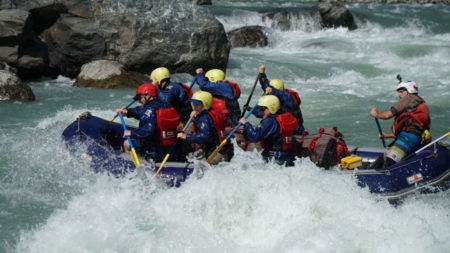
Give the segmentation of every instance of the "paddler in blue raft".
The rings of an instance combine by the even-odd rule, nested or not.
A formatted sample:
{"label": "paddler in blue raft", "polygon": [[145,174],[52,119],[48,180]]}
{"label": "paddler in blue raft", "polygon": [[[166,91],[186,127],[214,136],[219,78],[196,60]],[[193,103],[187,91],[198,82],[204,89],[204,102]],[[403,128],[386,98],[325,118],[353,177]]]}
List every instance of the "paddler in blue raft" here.
{"label": "paddler in blue raft", "polygon": [[[211,93],[204,91],[199,91],[194,93],[190,101],[193,107],[193,111],[190,116],[194,118],[194,133],[188,134],[182,132],[178,133],[177,137],[184,140],[193,146],[192,155],[200,159],[207,158],[225,138],[225,132],[226,120],[221,112],[211,109],[213,97]],[[210,163],[212,164],[216,164],[222,161],[229,161],[233,154],[233,148],[231,144],[223,147]]]}
{"label": "paddler in blue raft", "polygon": [[[180,118],[178,113],[174,108],[170,107],[159,99],[157,87],[151,83],[147,83],[138,87],[134,99],[139,101],[141,105],[130,109],[121,108],[116,110],[116,112],[139,120],[139,128],[124,131],[123,137],[130,136],[137,153],[144,156],[147,159],[151,159],[157,162],[161,161],[170,148],[176,142],[176,131],[177,127],[180,122]],[[123,144],[124,153],[130,153],[130,145],[126,139]]]}
{"label": "paddler in blue raft", "polygon": [[244,126],[243,134],[245,139],[251,142],[261,142],[261,146],[263,147],[262,155],[266,161],[273,161],[278,164],[283,165],[290,166],[294,165],[295,156],[293,150],[293,134],[298,128],[298,121],[291,113],[287,112],[283,113],[280,107],[280,101],[275,95],[267,95],[261,97],[258,102],[258,106],[256,109],[261,113],[262,119],[259,126],[255,127],[244,118],[242,118],[238,121]]}

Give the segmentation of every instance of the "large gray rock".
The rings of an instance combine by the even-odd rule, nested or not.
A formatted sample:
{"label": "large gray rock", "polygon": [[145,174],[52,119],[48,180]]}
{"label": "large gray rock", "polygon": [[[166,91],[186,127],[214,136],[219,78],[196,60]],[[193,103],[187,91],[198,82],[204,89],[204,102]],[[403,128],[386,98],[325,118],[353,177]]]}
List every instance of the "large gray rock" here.
{"label": "large gray rock", "polygon": [[14,100],[31,101],[35,100],[35,97],[31,89],[28,85],[22,83],[20,79],[16,75],[9,71],[5,70],[0,70],[0,101]]}
{"label": "large gray rock", "polygon": [[335,28],[333,27],[346,27],[350,30],[353,30],[357,28],[357,26],[351,13],[346,7],[336,2],[326,2],[318,4],[318,7],[322,20],[323,27]]}
{"label": "large gray rock", "polygon": [[66,76],[72,77],[73,78],[77,76],[80,71],[81,66],[85,63],[98,59],[104,58],[105,50],[105,40],[102,35],[99,21],[76,17],[69,14],[63,14],[53,26],[47,30],[43,32],[41,36],[48,46],[49,60],[49,67]]}
{"label": "large gray rock", "polygon": [[264,30],[264,27],[260,26],[246,26],[229,31],[227,34],[231,47],[235,48],[236,47],[260,47],[268,45],[268,39]]}
{"label": "large gray rock", "polygon": [[35,35],[33,28],[34,22],[31,14],[27,11],[19,9],[15,9],[11,10],[0,10],[0,60],[18,69],[19,76],[23,79],[30,79],[37,78],[43,75],[47,70],[46,66],[48,61],[47,50],[46,45]]}
{"label": "large gray rock", "polygon": [[18,59],[17,65],[18,69],[18,74],[22,79],[29,80],[38,78],[42,76],[47,70],[47,64],[45,63],[43,58],[37,57],[33,57],[28,55],[24,55]]}
{"label": "large gray rock", "polygon": [[133,4],[126,2],[121,4],[122,8],[116,7],[116,1],[110,0],[107,6],[99,6],[94,19],[86,19],[67,14],[63,14],[51,28],[43,32],[42,36],[48,45],[50,61],[50,67],[57,68],[61,74],[71,77],[77,76],[83,63],[98,59],[106,59],[118,61],[128,69],[144,73],[148,73],[156,67],[165,66],[175,73],[180,72],[194,73],[196,66],[203,66],[209,68],[226,68],[230,47],[222,24],[207,11],[194,5],[175,1],[137,1]]}
{"label": "large gray rock", "polygon": [[0,13],[0,61],[6,62],[10,65],[15,65],[18,59],[19,51],[19,45],[23,39],[23,35],[27,29],[27,21],[30,15],[29,12],[22,10],[1,10]]}
{"label": "large gray rock", "polygon": [[118,88],[137,87],[141,84],[150,82],[149,78],[139,73],[130,72],[125,69],[123,65],[117,62],[106,60],[98,60],[83,65],[75,83],[74,82],[74,86],[92,87],[101,88]]}

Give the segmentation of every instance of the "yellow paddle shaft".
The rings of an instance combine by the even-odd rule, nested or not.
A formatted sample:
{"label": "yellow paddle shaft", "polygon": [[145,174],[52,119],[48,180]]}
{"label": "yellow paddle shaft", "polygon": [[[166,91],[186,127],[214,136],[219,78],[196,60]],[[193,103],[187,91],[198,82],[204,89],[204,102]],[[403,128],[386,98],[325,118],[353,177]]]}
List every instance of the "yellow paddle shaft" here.
{"label": "yellow paddle shaft", "polygon": [[221,143],[210,155],[207,159],[207,162],[210,163],[211,163],[214,158],[217,154],[223,147],[228,141],[227,139],[224,139]]}
{"label": "yellow paddle shaft", "polygon": [[154,177],[156,177],[160,172],[169,158],[170,157],[170,153],[168,153],[164,158],[160,166],[156,172],[153,176]]}
{"label": "yellow paddle shaft", "polygon": [[136,167],[140,166],[141,164],[139,159],[134,148],[132,150],[131,148],[130,155],[131,153],[132,160],[134,163]]}

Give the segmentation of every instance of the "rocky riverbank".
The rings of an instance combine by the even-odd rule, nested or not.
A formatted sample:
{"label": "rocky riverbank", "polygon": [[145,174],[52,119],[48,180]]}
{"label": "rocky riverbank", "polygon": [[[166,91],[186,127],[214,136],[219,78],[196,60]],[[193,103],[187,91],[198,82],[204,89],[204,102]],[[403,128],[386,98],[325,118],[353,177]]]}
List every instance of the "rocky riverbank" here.
{"label": "rocky riverbank", "polygon": [[[352,14],[343,4],[323,2],[311,8],[293,8],[268,10],[262,13],[263,20],[270,20],[271,27],[258,26],[244,27],[226,33],[223,26],[208,10],[200,5],[210,5],[212,1],[184,0],[154,0],[148,1],[136,0],[130,1],[113,0],[0,0],[0,64],[23,80],[34,80],[44,76],[54,77],[61,75],[73,78],[79,76],[82,66],[86,65],[84,73],[97,73],[101,71],[123,73],[115,77],[114,85],[104,80],[97,81],[94,86],[106,88],[117,87],[135,87],[142,78],[138,73],[147,75],[156,67],[165,66],[175,73],[193,73],[197,67],[226,69],[231,47],[254,46],[265,46],[269,43],[266,34],[267,29],[290,30],[290,19],[305,16],[315,20],[322,28],[337,27],[346,27],[350,30],[358,29]],[[98,64],[100,60],[106,60],[110,66],[120,66],[120,71],[106,70]],[[92,78],[81,77],[76,85],[87,86],[94,83]],[[374,1],[360,0],[350,2],[364,2],[411,3],[403,0]],[[450,1],[431,1],[419,0],[418,3],[446,3]],[[89,66],[96,66],[96,70],[88,70]]]}

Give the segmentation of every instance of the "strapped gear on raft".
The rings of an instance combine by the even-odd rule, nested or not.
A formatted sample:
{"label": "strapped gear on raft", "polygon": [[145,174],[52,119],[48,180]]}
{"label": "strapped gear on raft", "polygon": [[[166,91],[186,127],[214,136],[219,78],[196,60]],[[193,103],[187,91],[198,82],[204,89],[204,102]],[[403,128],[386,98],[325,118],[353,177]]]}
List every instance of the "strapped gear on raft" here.
{"label": "strapped gear on raft", "polygon": [[278,98],[276,96],[272,95],[265,95],[267,96],[263,96],[259,99],[258,106],[263,106],[268,108],[271,114],[275,114],[280,108],[280,102]]}
{"label": "strapped gear on raft", "polygon": [[284,82],[278,79],[274,79],[270,80],[269,84],[273,87],[279,90],[284,90]]}
{"label": "strapped gear on raft", "polygon": [[139,100],[139,98],[142,94],[143,95],[157,96],[158,92],[158,90],[156,86],[150,83],[146,83],[139,86],[136,90],[136,95],[134,98],[134,100]]}
{"label": "strapped gear on raft", "polygon": [[222,70],[218,69],[213,69],[208,71],[207,71],[205,75],[209,80],[209,81],[214,82],[219,82],[225,80],[225,74]]}
{"label": "strapped gear on raft", "polygon": [[164,67],[160,67],[155,69],[151,72],[150,78],[151,80],[160,82],[165,79],[170,78],[170,73],[168,69]]}
{"label": "strapped gear on raft", "polygon": [[411,81],[408,81],[404,82],[400,82],[398,85],[396,90],[399,91],[401,89],[406,89],[409,94],[418,94],[418,86],[415,82]]}
{"label": "strapped gear on raft", "polygon": [[204,91],[198,91],[194,93],[191,99],[191,102],[195,103],[199,101],[200,102],[202,103],[204,109],[207,110],[211,107],[213,97],[211,93]]}

